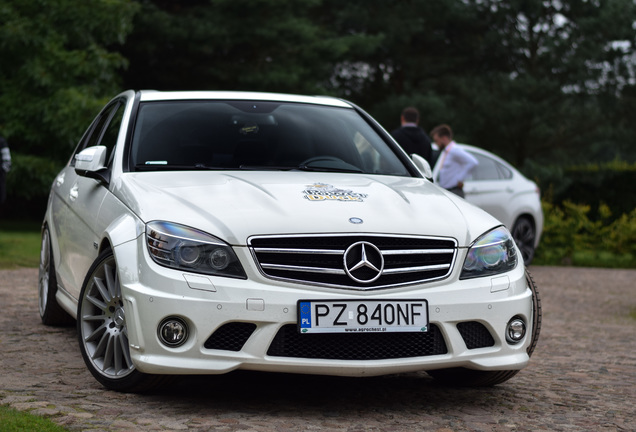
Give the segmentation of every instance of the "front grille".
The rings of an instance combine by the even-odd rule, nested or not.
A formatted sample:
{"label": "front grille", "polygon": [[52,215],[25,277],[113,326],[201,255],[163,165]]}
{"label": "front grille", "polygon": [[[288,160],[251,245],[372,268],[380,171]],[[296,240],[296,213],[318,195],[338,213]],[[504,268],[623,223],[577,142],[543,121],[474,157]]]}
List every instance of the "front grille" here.
{"label": "front grille", "polygon": [[491,334],[483,324],[475,321],[466,322],[458,323],[457,327],[468,349],[474,349],[494,346],[495,342]]}
{"label": "front grille", "polygon": [[269,348],[267,354],[271,356],[284,357],[339,360],[372,360],[406,358],[446,354],[448,351],[443,337],[438,327],[433,324],[429,325],[429,331],[425,333],[420,332],[414,333],[399,332],[383,333],[363,333],[301,334],[297,331],[297,326],[293,324],[282,326]]}
{"label": "front grille", "polygon": [[[445,238],[421,237],[396,237],[365,235],[334,235],[332,236],[304,236],[258,237],[251,238],[249,242],[250,248],[260,269],[265,276],[271,278],[312,284],[359,289],[372,289],[437,280],[448,276],[452,270],[457,250],[456,240]],[[362,247],[372,265],[355,268],[356,263],[361,262]],[[379,277],[375,277],[379,272],[382,262],[383,269]]]}
{"label": "front grille", "polygon": [[224,325],[219,328],[208,338],[204,344],[204,348],[211,349],[233,351],[239,352],[256,328],[256,325],[252,323],[236,322],[232,322]]}

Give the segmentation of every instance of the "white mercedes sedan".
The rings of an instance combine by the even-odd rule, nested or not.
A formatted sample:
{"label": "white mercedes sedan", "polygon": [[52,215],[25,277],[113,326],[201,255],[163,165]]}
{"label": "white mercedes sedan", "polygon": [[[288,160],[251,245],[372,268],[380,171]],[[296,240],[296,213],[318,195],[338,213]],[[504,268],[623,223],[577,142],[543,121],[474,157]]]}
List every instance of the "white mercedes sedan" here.
{"label": "white mercedes sedan", "polygon": [[223,374],[237,369],[362,377],[424,370],[442,382],[457,385],[492,385],[507,381],[527,365],[540,333],[541,309],[539,295],[510,233],[495,217],[432,184],[430,167],[420,158],[410,159],[374,119],[352,103],[334,98],[258,93],[125,91],[108,103],[88,128],[65,168],[54,179],[43,224],[39,280],[39,310],[44,325],[60,325],[76,320],[80,350],[89,371],[105,388],[138,393],[163,384],[171,376],[189,374]]}

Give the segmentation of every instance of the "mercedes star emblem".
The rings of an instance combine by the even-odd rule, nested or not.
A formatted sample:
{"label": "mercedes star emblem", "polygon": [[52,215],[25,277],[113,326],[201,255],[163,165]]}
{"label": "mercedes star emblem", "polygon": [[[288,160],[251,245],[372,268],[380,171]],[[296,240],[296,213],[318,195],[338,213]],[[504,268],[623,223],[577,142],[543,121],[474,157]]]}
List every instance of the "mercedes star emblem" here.
{"label": "mercedes star emblem", "polygon": [[361,241],[351,245],[344,253],[344,265],[345,271],[350,278],[355,281],[361,283],[371,283],[378,279],[382,274],[384,267],[384,259],[380,250],[374,245],[368,242]]}

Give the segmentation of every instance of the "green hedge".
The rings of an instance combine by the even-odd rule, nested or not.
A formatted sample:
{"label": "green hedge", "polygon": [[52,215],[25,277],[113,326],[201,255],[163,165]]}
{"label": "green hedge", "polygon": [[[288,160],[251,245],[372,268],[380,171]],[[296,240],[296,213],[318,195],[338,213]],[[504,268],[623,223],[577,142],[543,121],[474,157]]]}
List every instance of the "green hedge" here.
{"label": "green hedge", "polygon": [[636,268],[636,207],[630,212],[615,216],[606,204],[601,203],[596,210],[597,215],[593,220],[588,217],[592,207],[566,201],[559,205],[544,201],[543,206],[545,221],[541,243],[536,252],[534,263],[537,264],[632,268]]}
{"label": "green hedge", "polygon": [[636,164],[616,161],[607,163],[565,167],[545,166],[529,163],[524,171],[539,184],[542,191],[545,225],[541,243],[536,253],[534,263],[538,264],[636,268]]}

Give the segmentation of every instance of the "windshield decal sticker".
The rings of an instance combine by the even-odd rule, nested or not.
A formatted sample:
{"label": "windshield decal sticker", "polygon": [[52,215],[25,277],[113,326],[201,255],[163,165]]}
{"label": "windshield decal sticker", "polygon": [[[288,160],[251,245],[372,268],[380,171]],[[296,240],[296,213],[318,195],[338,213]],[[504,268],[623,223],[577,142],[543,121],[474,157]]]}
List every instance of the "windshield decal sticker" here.
{"label": "windshield decal sticker", "polygon": [[259,126],[255,124],[253,125],[246,125],[242,127],[239,131],[240,134],[244,135],[253,134],[257,134],[259,131]]}
{"label": "windshield decal sticker", "polygon": [[328,184],[320,183],[316,183],[308,186],[303,192],[304,198],[313,201],[333,201],[356,202],[363,202],[368,196],[367,194],[357,193],[350,190],[340,189]]}

